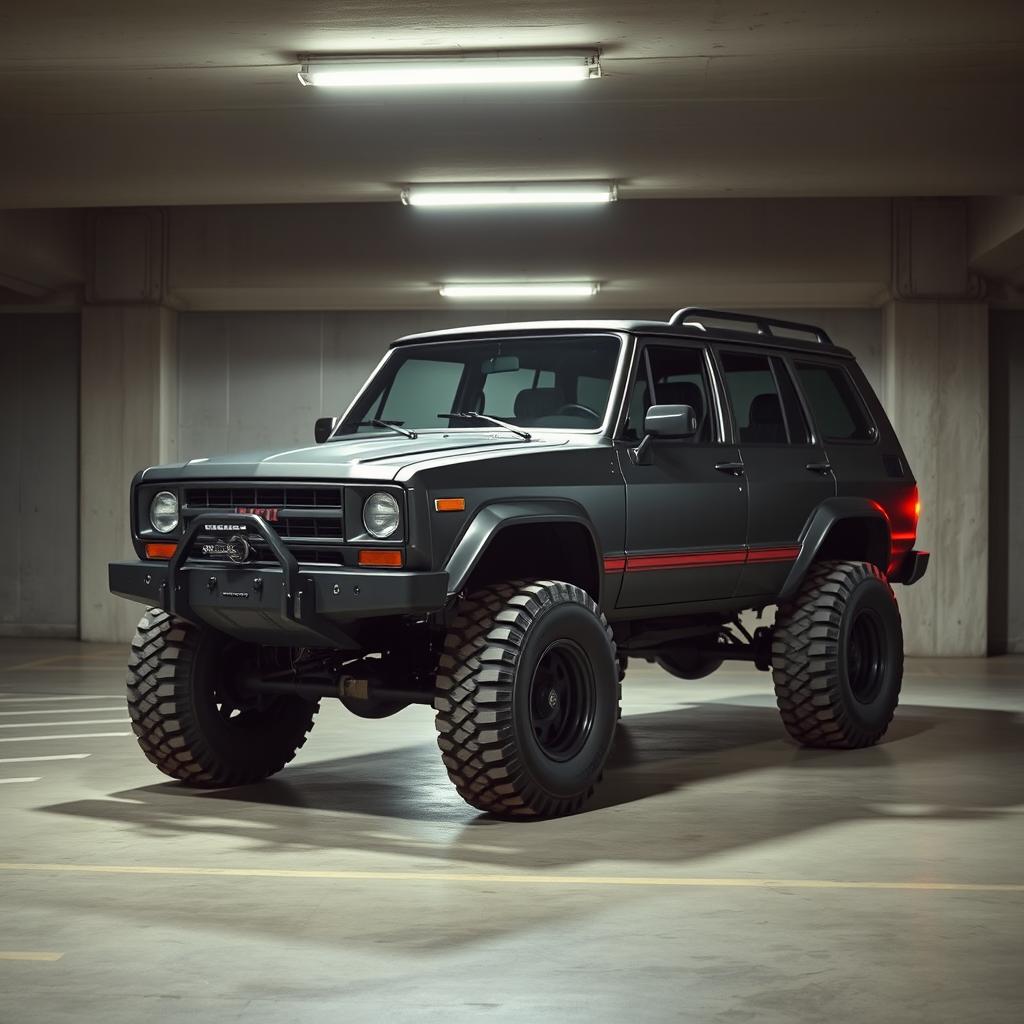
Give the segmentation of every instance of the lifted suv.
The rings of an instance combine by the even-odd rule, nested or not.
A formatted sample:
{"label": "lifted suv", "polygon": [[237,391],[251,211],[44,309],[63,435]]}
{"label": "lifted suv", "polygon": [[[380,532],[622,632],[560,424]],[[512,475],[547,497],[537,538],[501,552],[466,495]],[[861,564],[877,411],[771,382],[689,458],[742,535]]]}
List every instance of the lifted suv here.
{"label": "lifted suv", "polygon": [[[128,680],[129,711],[143,752],[163,773],[194,786],[251,784],[280,770],[302,746],[323,697],[335,697],[361,718],[384,718],[412,704],[433,705],[443,762],[461,797],[478,809],[513,818],[562,815],[580,810],[597,785],[616,730],[621,683],[630,657],[654,661],[674,677],[697,680],[733,658],[771,669],[784,727],[802,745],[859,748],[881,739],[897,705],[903,661],[901,622],[891,583],[912,584],[923,576],[929,555],[914,549],[919,508],[916,484],[891,425],[852,355],[814,326],[719,311],[686,308],[664,322],[552,322],[483,327],[409,337],[395,343],[342,418],[317,421],[315,446],[252,458],[198,459],[137,474],[130,495],[137,560],[109,566],[113,593],[149,605],[133,641]],[[777,605],[774,624],[748,632],[739,615]]]}

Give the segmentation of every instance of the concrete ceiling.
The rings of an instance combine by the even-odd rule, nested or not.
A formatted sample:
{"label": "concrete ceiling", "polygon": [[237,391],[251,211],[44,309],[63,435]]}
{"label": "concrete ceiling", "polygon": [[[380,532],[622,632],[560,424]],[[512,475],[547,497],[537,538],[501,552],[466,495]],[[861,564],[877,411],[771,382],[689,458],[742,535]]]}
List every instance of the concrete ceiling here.
{"label": "concrete ceiling", "polygon": [[[855,2],[848,0],[663,0],[489,3],[484,0],[217,0],[17,1],[6,6],[0,45],[0,207],[393,201],[405,181],[599,177],[619,180],[624,197],[997,195],[1024,192],[1024,6],[1020,0]],[[590,47],[602,49],[605,78],[572,86],[354,95],[300,87],[295,77],[297,53]]]}

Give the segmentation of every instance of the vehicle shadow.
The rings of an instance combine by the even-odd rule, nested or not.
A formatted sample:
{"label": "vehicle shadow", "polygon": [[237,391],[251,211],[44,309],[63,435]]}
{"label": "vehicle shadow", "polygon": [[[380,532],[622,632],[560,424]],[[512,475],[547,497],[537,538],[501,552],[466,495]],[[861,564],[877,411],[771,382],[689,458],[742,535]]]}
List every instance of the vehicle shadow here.
{"label": "vehicle shadow", "polygon": [[[773,707],[714,702],[624,717],[599,793],[586,813],[554,821],[509,823],[476,813],[456,796],[440,764],[436,747],[428,743],[291,766],[281,776],[258,785],[205,792],[169,782],[119,791],[110,799],[81,800],[43,808],[50,813],[118,822],[144,836],[218,835],[249,841],[249,849],[388,853],[448,862],[514,869],[567,867],[600,861],[643,861],[676,863],[839,823],[912,814],[953,819],[994,816],[1024,801],[1024,773],[1020,772],[1024,737],[1024,716],[1002,711],[905,706],[885,743],[862,751],[803,751],[784,738]],[[972,763],[984,757],[983,772]]]}

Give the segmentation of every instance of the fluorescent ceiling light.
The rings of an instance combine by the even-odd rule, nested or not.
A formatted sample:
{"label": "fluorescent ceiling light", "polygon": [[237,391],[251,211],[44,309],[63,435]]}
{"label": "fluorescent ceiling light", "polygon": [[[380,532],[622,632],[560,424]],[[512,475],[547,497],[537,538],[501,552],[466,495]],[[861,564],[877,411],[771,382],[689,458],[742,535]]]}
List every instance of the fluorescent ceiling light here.
{"label": "fluorescent ceiling light", "polygon": [[439,289],[442,297],[457,299],[497,299],[542,298],[546,299],[561,298],[584,298],[596,295],[600,286],[597,282],[494,282],[496,283],[446,284]]}
{"label": "fluorescent ceiling light", "polygon": [[401,197],[404,204],[412,206],[434,207],[563,205],[607,203],[617,200],[617,190],[615,184],[604,182],[527,182],[523,183],[439,184],[410,185],[402,191]]}
{"label": "fluorescent ceiling light", "polygon": [[301,84],[323,87],[361,88],[408,86],[553,83],[579,81],[600,77],[601,69],[597,52],[579,52],[564,53],[502,54],[454,56],[449,55],[306,58],[298,76]]}

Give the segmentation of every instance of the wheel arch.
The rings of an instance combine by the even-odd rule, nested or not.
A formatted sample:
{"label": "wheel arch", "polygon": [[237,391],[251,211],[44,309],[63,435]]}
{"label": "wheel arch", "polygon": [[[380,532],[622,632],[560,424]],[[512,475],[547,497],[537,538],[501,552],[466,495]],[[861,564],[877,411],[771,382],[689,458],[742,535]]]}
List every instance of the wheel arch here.
{"label": "wheel arch", "polygon": [[585,590],[601,607],[603,578],[600,548],[594,526],[581,505],[565,499],[538,499],[490,504],[478,511],[460,538],[446,564],[449,596],[458,594],[467,588],[512,578],[551,578],[574,584]]}
{"label": "wheel arch", "polygon": [[802,533],[800,553],[793,565],[778,598],[780,603],[793,598],[814,562],[822,559],[863,561],[875,565],[884,575],[887,571],[891,556],[891,529],[888,517],[882,507],[866,498],[846,497],[835,497],[822,502],[811,515]]}

